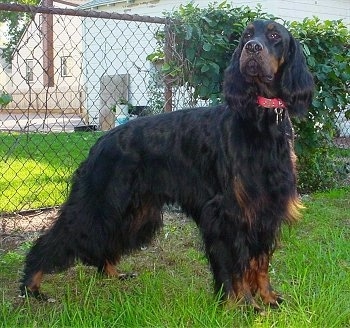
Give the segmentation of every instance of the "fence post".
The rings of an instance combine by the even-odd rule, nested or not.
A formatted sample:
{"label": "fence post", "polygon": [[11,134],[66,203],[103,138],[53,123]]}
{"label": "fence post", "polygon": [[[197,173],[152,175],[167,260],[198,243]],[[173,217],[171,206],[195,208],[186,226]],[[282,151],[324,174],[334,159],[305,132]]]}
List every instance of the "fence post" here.
{"label": "fence post", "polygon": [[[53,46],[54,48],[53,39],[53,14],[43,14],[43,22],[42,26],[43,40],[43,70],[44,72],[43,77],[43,81],[44,87],[54,87],[54,61]],[[43,6],[48,7],[53,7],[53,0],[43,0]]]}
{"label": "fence post", "polygon": [[[165,25],[164,29],[165,31],[165,36],[164,55],[164,59],[165,63],[166,63],[170,62],[171,58],[172,51],[171,47],[170,28],[170,19],[167,19]],[[171,112],[172,110],[172,83],[171,79],[168,74],[166,74],[164,79],[165,87],[165,106],[164,108],[165,112]]]}

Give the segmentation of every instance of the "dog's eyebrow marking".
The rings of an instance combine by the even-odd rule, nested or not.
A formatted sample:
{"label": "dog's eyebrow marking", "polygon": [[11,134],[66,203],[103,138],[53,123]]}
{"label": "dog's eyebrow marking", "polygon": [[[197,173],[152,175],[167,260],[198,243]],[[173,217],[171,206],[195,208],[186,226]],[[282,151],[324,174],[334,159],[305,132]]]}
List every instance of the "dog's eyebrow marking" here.
{"label": "dog's eyebrow marking", "polygon": [[253,24],[249,24],[246,29],[246,32],[254,32],[255,30],[255,26]]}
{"label": "dog's eyebrow marking", "polygon": [[277,26],[273,23],[269,23],[267,26],[267,28],[269,31],[274,30],[278,29],[277,28]]}

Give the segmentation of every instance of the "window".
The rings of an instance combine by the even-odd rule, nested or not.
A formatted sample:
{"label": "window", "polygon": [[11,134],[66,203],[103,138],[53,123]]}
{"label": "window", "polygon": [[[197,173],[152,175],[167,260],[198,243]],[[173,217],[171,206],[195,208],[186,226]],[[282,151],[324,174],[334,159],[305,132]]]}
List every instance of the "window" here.
{"label": "window", "polygon": [[71,63],[72,59],[71,56],[64,56],[62,57],[61,58],[61,75],[62,77],[66,77],[71,76]]}
{"label": "window", "polygon": [[33,67],[34,63],[33,59],[27,59],[25,60],[26,68],[26,73],[25,77],[27,82],[33,82],[34,80]]}
{"label": "window", "polygon": [[44,19],[43,14],[40,14],[39,19],[39,25],[35,27],[36,30],[39,38],[41,42],[44,35],[44,31],[43,29],[44,23],[43,25]]}

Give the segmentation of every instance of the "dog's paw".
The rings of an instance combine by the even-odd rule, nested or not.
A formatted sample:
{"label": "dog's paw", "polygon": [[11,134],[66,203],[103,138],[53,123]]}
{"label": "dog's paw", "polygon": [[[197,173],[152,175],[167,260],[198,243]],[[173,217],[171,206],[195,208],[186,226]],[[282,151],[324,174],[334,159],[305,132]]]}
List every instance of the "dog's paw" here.
{"label": "dog's paw", "polygon": [[136,278],[137,277],[137,273],[130,272],[132,273],[119,273],[118,278],[118,279],[124,281],[122,280],[127,280]]}
{"label": "dog's paw", "polygon": [[272,302],[267,303],[267,304],[270,308],[277,309],[279,308],[281,303],[284,302],[284,298],[280,295],[278,295],[280,294],[276,295],[275,300],[276,301]]}
{"label": "dog's paw", "polygon": [[20,293],[18,296],[18,297],[23,299],[28,298],[34,298],[38,300],[39,301],[52,303],[56,302],[56,300],[47,296],[39,291],[40,290],[35,290],[33,291],[27,288],[22,288],[24,289],[21,289]]}

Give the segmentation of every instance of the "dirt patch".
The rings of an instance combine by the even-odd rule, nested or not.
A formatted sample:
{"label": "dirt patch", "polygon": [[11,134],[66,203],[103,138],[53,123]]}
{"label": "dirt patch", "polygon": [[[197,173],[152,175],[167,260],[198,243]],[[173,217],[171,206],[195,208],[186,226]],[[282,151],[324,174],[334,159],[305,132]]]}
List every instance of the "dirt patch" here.
{"label": "dirt patch", "polygon": [[1,233],[12,233],[18,231],[27,231],[25,232],[43,230],[50,226],[57,216],[58,211],[58,207],[53,208],[43,209],[22,212],[18,213],[14,213],[5,217],[1,218]]}
{"label": "dirt patch", "polygon": [[[22,243],[36,239],[40,234],[51,226],[58,216],[59,207],[44,209],[15,213],[13,215],[1,218],[0,243],[0,253],[9,251],[18,248]],[[177,208],[172,206],[165,209],[163,213],[163,220],[165,224],[175,221],[182,223],[189,221],[189,218],[185,215]]]}
{"label": "dirt patch", "polygon": [[35,238],[46,229],[50,226],[57,216],[58,208],[51,208],[49,209],[45,209],[29,211],[18,213],[14,213],[13,215],[4,217],[1,218],[0,243],[0,251],[5,252],[16,248],[24,242],[29,241]]}

